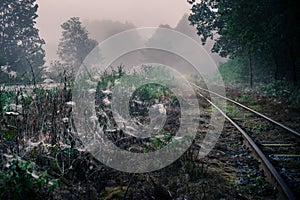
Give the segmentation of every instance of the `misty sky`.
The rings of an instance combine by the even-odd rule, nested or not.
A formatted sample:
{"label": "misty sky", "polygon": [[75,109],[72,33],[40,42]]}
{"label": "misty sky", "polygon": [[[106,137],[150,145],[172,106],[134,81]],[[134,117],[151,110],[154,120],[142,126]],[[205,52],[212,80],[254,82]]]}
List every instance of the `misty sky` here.
{"label": "misty sky", "polygon": [[60,25],[72,17],[76,16],[80,17],[83,21],[93,21],[106,20],[119,21],[123,23],[129,22],[138,27],[153,27],[158,26],[161,24],[168,24],[174,27],[185,13],[189,13],[190,6],[186,0],[121,0],[117,1],[105,0],[37,0],[39,5],[37,25],[40,31],[40,35],[46,42],[45,48],[47,55],[47,61],[54,59],[57,46],[62,31]]}

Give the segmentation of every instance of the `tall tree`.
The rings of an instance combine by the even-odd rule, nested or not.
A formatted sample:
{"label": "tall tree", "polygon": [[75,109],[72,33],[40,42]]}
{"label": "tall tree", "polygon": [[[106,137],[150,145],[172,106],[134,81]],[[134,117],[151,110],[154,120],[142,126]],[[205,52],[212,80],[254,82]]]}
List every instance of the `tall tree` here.
{"label": "tall tree", "polygon": [[68,66],[69,72],[73,76],[76,71],[80,66],[86,57],[97,44],[97,41],[89,38],[89,34],[85,27],[84,28],[78,17],[73,17],[66,22],[61,25],[63,30],[58,49],[58,55],[61,60],[63,65]]}
{"label": "tall tree", "polygon": [[[278,65],[279,61],[274,59],[279,55],[290,61],[285,64],[286,69],[291,68],[287,63],[291,63],[292,68],[296,75],[296,65],[299,60],[296,55],[300,55],[296,47],[299,42],[299,15],[296,10],[297,7],[294,1],[290,0],[287,2],[283,0],[278,0],[274,1],[266,0],[261,1],[255,0],[226,0],[222,1],[214,0],[203,0],[196,3],[195,0],[189,1],[192,6],[192,12],[189,18],[192,25],[196,26],[197,32],[201,37],[203,44],[209,38],[214,38],[216,42],[212,50],[223,56],[247,56],[249,60],[249,66],[250,82],[252,82],[252,65],[254,58],[264,62],[273,58],[275,64]],[[294,76],[293,81],[297,80]]]}
{"label": "tall tree", "polygon": [[[0,47],[2,63],[5,63],[9,69],[6,71],[12,73],[16,72],[18,81],[27,78],[32,81],[37,78],[45,61],[44,62],[45,53],[41,46],[46,43],[39,36],[39,32],[35,25],[36,24],[38,5],[36,4],[36,0],[0,0]],[[8,80],[4,73],[1,73],[1,80],[8,82]]]}

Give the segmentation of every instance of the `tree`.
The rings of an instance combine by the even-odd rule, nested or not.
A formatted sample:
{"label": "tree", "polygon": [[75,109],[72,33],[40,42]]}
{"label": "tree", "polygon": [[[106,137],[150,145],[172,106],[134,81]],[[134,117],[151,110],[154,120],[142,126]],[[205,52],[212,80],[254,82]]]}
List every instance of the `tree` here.
{"label": "tree", "polygon": [[38,7],[35,0],[0,0],[0,40],[1,62],[8,66],[6,77],[4,72],[1,80],[7,82],[9,79],[8,73],[12,73],[16,72],[17,76],[17,81],[24,80],[36,81],[35,78],[40,78],[39,74],[45,61],[44,62],[45,53],[41,46],[46,43],[39,36],[39,30],[35,27]]}
{"label": "tree", "polygon": [[279,74],[285,72],[288,79],[290,78],[295,84],[298,80],[299,72],[297,68],[300,63],[300,53],[299,49],[300,39],[299,37],[300,33],[300,14],[298,5],[297,1],[289,0],[275,0],[272,5],[273,5],[272,9],[267,10],[269,11],[271,17],[268,22],[270,33],[268,40],[272,47],[272,52],[276,65],[276,75],[279,76]]}
{"label": "tree", "polygon": [[80,66],[86,57],[97,44],[97,41],[89,38],[89,34],[85,27],[84,28],[78,17],[73,17],[66,22],[61,25],[63,30],[58,49],[58,55],[62,62],[61,64],[67,66],[70,74],[74,77],[76,71]]}
{"label": "tree", "polygon": [[250,16],[259,10],[254,10],[255,2],[243,0],[239,1],[225,1],[205,0],[193,5],[192,13],[189,19],[193,25],[195,25],[204,45],[208,38],[215,39],[215,43],[212,49],[212,52],[216,52],[225,57],[228,56],[232,57],[248,55],[249,61],[249,76],[251,88],[253,83],[252,61],[253,49],[258,47],[259,42],[255,40],[258,38],[257,33],[259,33],[252,29],[259,29],[258,27],[254,27],[253,20],[256,20]]}
{"label": "tree", "polygon": [[[192,5],[192,12],[189,18],[192,25],[196,26],[197,32],[201,37],[203,44],[209,38],[215,39],[215,44],[212,51],[224,56],[236,57],[237,56],[248,57],[249,63],[250,84],[252,85],[252,64],[254,60],[259,60],[262,64],[272,59],[277,67],[279,62],[276,60],[277,55],[281,55],[291,65],[285,64],[285,69],[293,68],[294,75],[296,74],[296,68],[299,52],[296,47],[299,42],[299,16],[295,2],[291,1],[277,0],[275,2],[267,0],[260,1],[256,0],[226,0],[222,1],[214,0],[203,0],[197,3],[193,0],[188,2]],[[283,50],[282,46],[286,46],[287,51]],[[294,76],[293,80],[297,80]]]}

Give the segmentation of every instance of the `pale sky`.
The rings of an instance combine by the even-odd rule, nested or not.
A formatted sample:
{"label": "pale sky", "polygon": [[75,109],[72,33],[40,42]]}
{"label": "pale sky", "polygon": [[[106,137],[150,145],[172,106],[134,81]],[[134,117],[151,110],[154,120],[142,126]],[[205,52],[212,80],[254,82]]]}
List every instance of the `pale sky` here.
{"label": "pale sky", "polygon": [[189,13],[190,7],[186,0],[107,0],[37,0],[39,7],[38,13],[37,26],[40,31],[40,35],[46,42],[45,48],[47,55],[47,62],[55,57],[54,52],[57,47],[58,42],[61,35],[61,30],[60,25],[72,17],[80,17],[82,21],[87,20],[91,21],[96,20],[108,20],[119,21],[123,23],[128,22],[132,23],[138,27],[153,27],[158,26],[161,24],[168,24],[174,27],[185,13]]}

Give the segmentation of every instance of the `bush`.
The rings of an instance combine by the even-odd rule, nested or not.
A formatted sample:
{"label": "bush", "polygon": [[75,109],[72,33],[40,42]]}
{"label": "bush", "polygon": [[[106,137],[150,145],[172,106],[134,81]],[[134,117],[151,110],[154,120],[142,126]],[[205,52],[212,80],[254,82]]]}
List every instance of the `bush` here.
{"label": "bush", "polygon": [[11,92],[4,91],[0,91],[0,113],[4,112],[4,110],[5,106],[9,103],[11,94],[9,93]]}
{"label": "bush", "polygon": [[262,84],[258,86],[258,92],[261,93],[265,94],[272,97],[281,99],[282,98],[286,98],[291,104],[295,104],[296,105],[300,103],[300,88],[296,86],[295,86],[291,83],[289,83],[283,80],[279,80],[268,84]]}
{"label": "bush", "polygon": [[247,65],[246,65],[239,60],[237,59],[232,59],[234,60],[230,60],[225,63],[221,64],[218,69],[225,83],[248,83],[248,80],[249,78]]}
{"label": "bush", "polygon": [[58,183],[58,180],[50,178],[46,171],[42,172],[37,172],[35,169],[35,164],[31,162],[22,160],[16,156],[11,156],[5,155],[6,159],[2,160],[1,161],[0,184],[0,199],[36,199],[41,190],[41,189],[45,189],[49,191],[53,191],[56,187]]}

